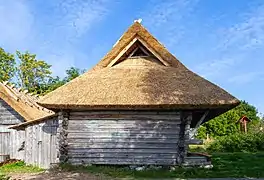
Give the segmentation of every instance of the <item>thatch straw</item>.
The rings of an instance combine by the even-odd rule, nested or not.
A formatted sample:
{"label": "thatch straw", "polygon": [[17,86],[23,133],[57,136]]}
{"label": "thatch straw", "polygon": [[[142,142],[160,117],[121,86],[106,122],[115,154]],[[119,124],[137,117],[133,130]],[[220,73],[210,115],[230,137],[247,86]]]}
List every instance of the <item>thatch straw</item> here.
{"label": "thatch straw", "polygon": [[51,115],[55,113],[37,104],[36,101],[39,99],[24,91],[19,90],[21,89],[17,89],[12,85],[8,85],[8,83],[1,83],[0,81],[0,99],[4,100],[5,102],[17,112],[26,120],[24,121],[30,121],[46,117]]}
{"label": "thatch straw", "polygon": [[[183,109],[220,108],[230,108],[237,105],[240,102],[234,97],[219,87],[190,71],[161,45],[142,25],[136,21],[124,34],[109,53],[91,70],[63,86],[43,97],[39,103],[44,106],[51,109],[143,109]],[[112,61],[117,57],[125,50],[131,52],[131,48],[127,50],[127,46],[136,38],[140,38],[149,47],[151,47],[154,52],[159,58],[144,58],[140,57],[136,58],[127,58],[124,56],[110,67]],[[160,58],[162,59],[163,63],[161,63]],[[131,47],[135,48],[135,44]]]}
{"label": "thatch straw", "polygon": [[215,108],[233,105],[238,103],[239,101],[222,89],[199,76],[185,68],[175,67],[166,67],[149,58],[140,58],[130,58],[110,68],[104,68],[92,71],[86,73],[60,88],[50,93],[42,98],[40,104],[48,108],[73,109],[83,108],[94,109],[153,109],[172,109]]}

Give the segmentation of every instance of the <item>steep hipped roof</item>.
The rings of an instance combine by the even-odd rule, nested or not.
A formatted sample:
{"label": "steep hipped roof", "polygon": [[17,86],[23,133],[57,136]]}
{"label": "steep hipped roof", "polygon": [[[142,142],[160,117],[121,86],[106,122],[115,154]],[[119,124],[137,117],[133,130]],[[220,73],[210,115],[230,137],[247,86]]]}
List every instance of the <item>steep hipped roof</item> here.
{"label": "steep hipped roof", "polygon": [[20,90],[16,88],[13,86],[8,85],[7,82],[3,83],[0,82],[0,99],[2,99],[25,119],[25,121],[30,121],[43,118],[51,115],[55,113],[41,106],[36,103],[39,98],[36,96],[31,95],[25,91]]}
{"label": "steep hipped roof", "polygon": [[[146,30],[141,24],[136,22],[124,34],[111,50],[93,69],[43,97],[39,103],[44,106],[51,109],[79,109],[77,108],[87,109],[173,109],[227,108],[228,109],[237,105],[240,102],[234,97],[219,87],[190,71],[179,61]],[[139,46],[149,57],[132,56],[134,52]]]}

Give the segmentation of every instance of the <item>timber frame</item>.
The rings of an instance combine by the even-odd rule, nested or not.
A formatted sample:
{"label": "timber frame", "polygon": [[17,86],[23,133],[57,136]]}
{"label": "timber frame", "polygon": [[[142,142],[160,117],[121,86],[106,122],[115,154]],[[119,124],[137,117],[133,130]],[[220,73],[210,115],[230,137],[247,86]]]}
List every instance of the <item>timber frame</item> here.
{"label": "timber frame", "polygon": [[205,111],[203,115],[200,119],[196,124],[194,128],[192,128],[192,130],[190,132],[190,139],[194,139],[193,138],[197,132],[198,130],[198,129],[205,119],[209,113],[209,110]]}
{"label": "timber frame", "polygon": [[[157,52],[146,43],[143,39],[138,36],[137,36],[123,49],[122,49],[120,53],[109,63],[107,67],[111,67],[115,65],[126,52],[138,41],[139,42],[151,53],[165,66],[169,66],[169,64],[164,60],[163,59]],[[143,50],[146,54],[150,54],[148,53]]]}

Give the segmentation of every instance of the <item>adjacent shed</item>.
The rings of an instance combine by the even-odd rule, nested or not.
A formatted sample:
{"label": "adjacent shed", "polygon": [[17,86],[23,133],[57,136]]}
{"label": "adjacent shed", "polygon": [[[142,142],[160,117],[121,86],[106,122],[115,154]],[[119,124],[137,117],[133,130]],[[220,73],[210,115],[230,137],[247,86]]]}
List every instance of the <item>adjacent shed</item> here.
{"label": "adjacent shed", "polygon": [[187,151],[190,138],[201,123],[205,122],[233,108],[239,104],[238,100],[223,89],[201,77],[188,69],[161,44],[139,23],[135,22],[121,37],[107,54],[94,68],[63,86],[41,98],[39,105],[59,113],[58,144],[58,156],[61,162],[66,162],[74,164],[136,164],[179,165],[188,162]]}
{"label": "adjacent shed", "polygon": [[0,83],[0,162],[8,158],[12,158],[25,160],[25,148],[34,138],[29,137],[24,130],[20,130],[16,131],[16,130],[9,129],[10,126],[33,121],[33,120],[44,119],[54,114],[55,113],[37,104],[38,97],[31,95],[25,91],[20,90],[16,88],[12,85],[8,85],[7,81],[4,83]]}

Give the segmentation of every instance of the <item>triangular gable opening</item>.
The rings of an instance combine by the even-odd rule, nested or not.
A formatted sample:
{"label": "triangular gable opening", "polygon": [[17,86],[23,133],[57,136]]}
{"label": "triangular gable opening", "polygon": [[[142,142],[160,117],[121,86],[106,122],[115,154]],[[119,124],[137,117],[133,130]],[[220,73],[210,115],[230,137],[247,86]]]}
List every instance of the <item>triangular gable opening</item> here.
{"label": "triangular gable opening", "polygon": [[109,63],[108,67],[112,67],[116,65],[124,60],[128,58],[145,57],[151,57],[159,62],[160,62],[161,65],[168,66],[168,63],[161,58],[150,46],[148,46],[146,42],[138,37],[137,37],[133,39],[111,62],[112,63]]}
{"label": "triangular gable opening", "polygon": [[140,45],[134,49],[128,57],[148,57],[152,55],[150,54],[152,53],[148,52],[148,50]]}

